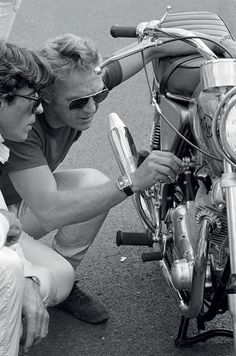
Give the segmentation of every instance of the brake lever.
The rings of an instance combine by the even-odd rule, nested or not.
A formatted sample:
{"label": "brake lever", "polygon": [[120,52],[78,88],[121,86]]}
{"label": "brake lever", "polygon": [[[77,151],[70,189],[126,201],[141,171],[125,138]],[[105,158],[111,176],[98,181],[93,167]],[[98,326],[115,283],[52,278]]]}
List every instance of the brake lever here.
{"label": "brake lever", "polygon": [[171,9],[171,6],[167,6],[165,14],[164,14],[160,20],[152,20],[148,22],[144,22],[140,23],[137,27],[136,32],[139,37],[144,37],[142,36],[146,35],[150,37],[154,36],[157,31],[158,33],[158,28],[159,30],[160,26],[164,21],[168,15]]}
{"label": "brake lever", "polygon": [[135,45],[134,46],[133,48],[126,51],[120,54],[115,55],[107,59],[100,64],[100,66],[96,67],[94,71],[94,73],[98,75],[101,74],[103,68],[112,63],[123,58],[125,58],[132,55],[143,51],[148,48],[155,47],[162,44],[163,42],[158,39],[154,40],[151,38],[147,36],[144,37],[142,41]]}

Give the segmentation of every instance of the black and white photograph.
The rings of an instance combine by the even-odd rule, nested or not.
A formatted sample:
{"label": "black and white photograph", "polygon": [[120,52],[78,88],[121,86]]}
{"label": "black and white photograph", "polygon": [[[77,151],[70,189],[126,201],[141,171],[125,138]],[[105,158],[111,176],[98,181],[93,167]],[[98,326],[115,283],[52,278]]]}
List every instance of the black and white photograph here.
{"label": "black and white photograph", "polygon": [[174,0],[170,1],[112,0],[0,0],[0,285],[0,356],[236,356],[236,39],[235,2],[231,0]]}

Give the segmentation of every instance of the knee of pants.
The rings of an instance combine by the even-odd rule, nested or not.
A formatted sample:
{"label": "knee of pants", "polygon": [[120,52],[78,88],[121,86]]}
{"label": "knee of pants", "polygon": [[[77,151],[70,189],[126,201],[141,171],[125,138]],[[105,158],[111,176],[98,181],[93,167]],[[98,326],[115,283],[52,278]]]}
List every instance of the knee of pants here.
{"label": "knee of pants", "polygon": [[34,272],[35,276],[39,279],[40,283],[40,293],[42,297],[44,305],[47,306],[52,305],[56,297],[57,291],[56,283],[54,278],[51,272],[46,267],[40,266],[35,266],[34,264]]}
{"label": "knee of pants", "polygon": [[5,275],[4,271],[6,271],[8,282],[11,286],[11,289],[15,291],[19,297],[23,296],[24,286],[24,277],[23,268],[20,260],[17,254],[9,248],[7,247],[3,247],[0,251],[0,272],[3,278]]}
{"label": "knee of pants", "polygon": [[44,302],[45,306],[53,306],[61,302],[67,298],[73,286],[75,278],[75,274],[73,269],[71,265],[65,260],[62,266],[55,271],[55,273],[51,273],[49,269],[42,266],[34,266],[34,270],[36,275],[40,281],[40,292]]}

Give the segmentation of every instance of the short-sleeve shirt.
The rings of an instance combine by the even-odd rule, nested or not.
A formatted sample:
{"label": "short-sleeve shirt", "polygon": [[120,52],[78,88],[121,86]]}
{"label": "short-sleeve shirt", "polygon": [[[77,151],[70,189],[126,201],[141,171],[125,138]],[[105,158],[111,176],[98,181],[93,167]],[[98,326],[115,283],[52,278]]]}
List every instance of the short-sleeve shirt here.
{"label": "short-sleeve shirt", "polygon": [[[18,143],[10,141],[5,141],[5,143],[10,149],[10,156],[8,162],[3,166],[2,192],[8,206],[9,205],[19,202],[21,198],[14,188],[8,176],[8,173],[19,171],[36,167],[47,165],[50,169],[53,172],[64,159],[66,156],[73,143],[79,139],[81,132],[67,126],[56,129],[48,125],[45,115],[43,113],[36,116],[36,121],[34,123],[26,141]],[[110,90],[122,81],[121,69],[119,63],[117,62],[110,65],[104,74],[103,79],[106,86]]]}

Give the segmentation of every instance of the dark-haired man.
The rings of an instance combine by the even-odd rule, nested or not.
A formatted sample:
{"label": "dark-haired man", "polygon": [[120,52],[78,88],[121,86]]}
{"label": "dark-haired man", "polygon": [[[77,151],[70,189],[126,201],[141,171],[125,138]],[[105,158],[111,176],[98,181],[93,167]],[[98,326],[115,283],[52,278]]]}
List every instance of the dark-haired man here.
{"label": "dark-haired man", "polygon": [[[60,265],[66,267],[62,274],[58,271],[57,275],[39,264],[33,264],[25,259],[24,253],[17,240],[23,235],[29,239],[31,238],[22,232],[21,225],[13,213],[8,211],[0,191],[0,355],[18,356],[20,338],[22,331],[22,314],[25,321],[26,327],[24,351],[28,350],[30,346],[38,342],[47,335],[48,327],[48,314],[46,309],[47,305],[52,305],[66,298],[72,288],[74,276],[73,270],[68,263],[55,253],[55,262],[61,259]],[[0,172],[9,155],[9,150],[4,144],[4,139],[20,142],[25,140],[35,121],[35,114],[42,112],[40,93],[42,89],[53,82],[54,77],[47,63],[38,55],[26,49],[8,43],[0,42],[0,165]],[[39,246],[38,253],[43,255],[46,246]],[[60,287],[62,282],[66,283],[61,294]],[[58,282],[58,276],[63,277]],[[0,183],[3,177],[0,176]]]}

